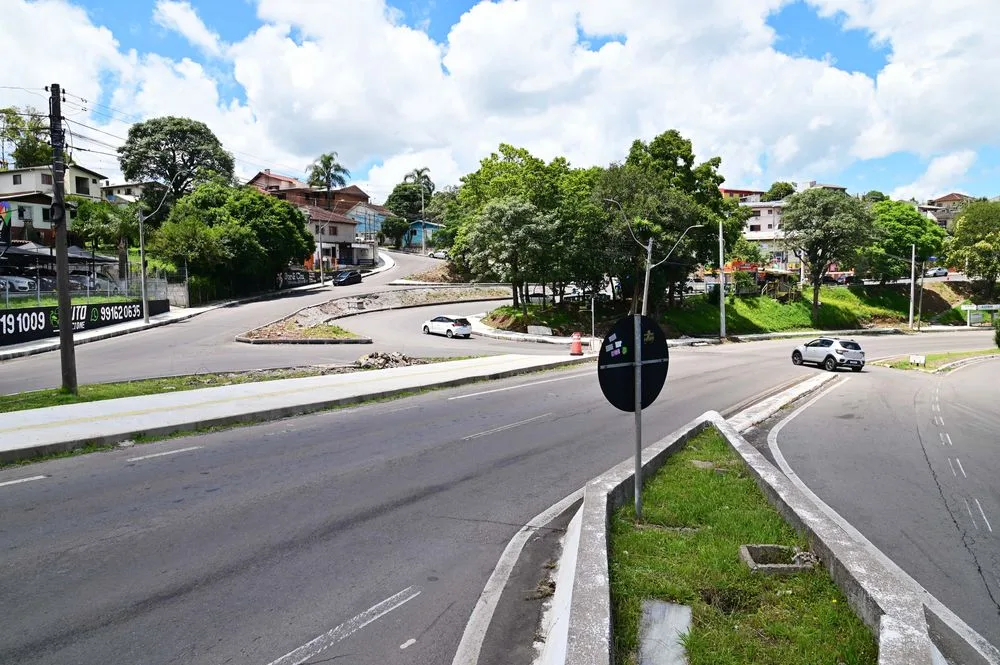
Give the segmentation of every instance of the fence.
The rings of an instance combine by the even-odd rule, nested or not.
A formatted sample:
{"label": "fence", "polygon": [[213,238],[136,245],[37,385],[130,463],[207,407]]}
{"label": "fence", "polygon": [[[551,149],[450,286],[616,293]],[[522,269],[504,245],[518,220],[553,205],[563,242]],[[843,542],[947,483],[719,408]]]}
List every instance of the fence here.
{"label": "fence", "polygon": [[[130,270],[121,278],[117,267],[110,267],[104,273],[92,274],[70,274],[70,291],[73,302],[79,304],[142,299],[141,276],[138,270]],[[40,276],[29,278],[10,276],[0,276],[0,303],[6,309],[41,306],[55,303],[58,297],[56,276]],[[161,271],[148,271],[146,279],[147,300],[168,300],[167,276]]]}

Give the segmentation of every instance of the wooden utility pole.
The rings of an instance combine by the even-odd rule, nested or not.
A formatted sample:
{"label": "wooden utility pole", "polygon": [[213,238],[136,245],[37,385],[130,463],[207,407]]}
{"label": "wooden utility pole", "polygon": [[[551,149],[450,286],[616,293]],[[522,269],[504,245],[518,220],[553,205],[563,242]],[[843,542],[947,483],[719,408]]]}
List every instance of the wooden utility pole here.
{"label": "wooden utility pole", "polygon": [[62,391],[73,394],[78,394],[69,275],[67,232],[67,215],[64,195],[65,175],[65,166],[63,154],[64,144],[64,132],[62,128],[61,105],[61,92],[59,84],[52,84],[49,89],[50,95],[50,136],[53,153],[53,193],[50,214],[51,224],[55,231],[58,307],[60,350],[62,377]]}

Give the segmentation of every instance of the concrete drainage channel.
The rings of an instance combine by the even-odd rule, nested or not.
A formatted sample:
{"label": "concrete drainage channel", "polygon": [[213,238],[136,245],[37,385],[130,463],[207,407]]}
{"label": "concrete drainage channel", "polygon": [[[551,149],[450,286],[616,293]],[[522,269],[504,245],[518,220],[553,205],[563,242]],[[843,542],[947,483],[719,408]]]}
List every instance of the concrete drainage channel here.
{"label": "concrete drainage channel", "polygon": [[[744,547],[749,564],[761,566],[762,573],[788,572],[780,561],[807,566],[823,564],[858,616],[877,637],[880,665],[936,665],[941,664],[1000,665],[1000,652],[860,536],[853,535],[817,506],[740,434],[769,418],[787,405],[820,388],[835,377],[824,375],[806,380],[728,419],[711,410],[643,451],[643,478],[652,476],[670,456],[707,428],[715,427],[745,463],[766,499],[792,527],[806,536],[811,552],[779,554],[761,546]],[[556,574],[556,590],[538,633],[544,637],[535,665],[611,665],[613,643],[608,554],[610,516],[623,505],[633,500],[633,462],[631,458],[591,481],[583,489],[583,503],[567,528]],[[668,644],[642,663],[686,663],[677,639],[691,619],[689,607],[653,602],[644,607],[643,630]]]}

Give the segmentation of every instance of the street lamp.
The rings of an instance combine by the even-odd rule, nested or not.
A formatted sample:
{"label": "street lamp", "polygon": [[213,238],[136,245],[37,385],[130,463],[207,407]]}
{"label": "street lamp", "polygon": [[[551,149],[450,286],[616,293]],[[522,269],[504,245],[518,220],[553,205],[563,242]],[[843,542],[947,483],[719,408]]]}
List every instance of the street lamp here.
{"label": "street lamp", "polygon": [[174,182],[182,172],[178,171],[170,180],[158,205],[149,215],[143,216],[140,202],[137,211],[139,224],[140,246],[140,282],[143,317],[144,324],[149,324],[150,320],[149,315],[149,311],[148,298],[146,286],[146,265],[144,249],[144,223],[146,219],[155,215],[163,205],[167,197]]}

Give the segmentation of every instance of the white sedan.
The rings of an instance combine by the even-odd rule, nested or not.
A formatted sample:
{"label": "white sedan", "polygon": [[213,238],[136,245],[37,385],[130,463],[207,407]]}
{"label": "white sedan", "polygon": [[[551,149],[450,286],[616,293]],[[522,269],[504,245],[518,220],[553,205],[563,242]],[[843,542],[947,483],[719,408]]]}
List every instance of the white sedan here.
{"label": "white sedan", "polygon": [[455,315],[442,315],[424,322],[422,329],[424,334],[442,334],[449,338],[456,337],[470,338],[472,331],[471,323],[466,318]]}

